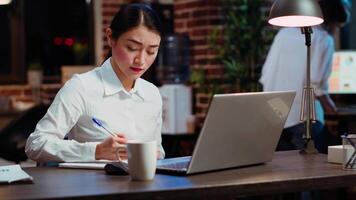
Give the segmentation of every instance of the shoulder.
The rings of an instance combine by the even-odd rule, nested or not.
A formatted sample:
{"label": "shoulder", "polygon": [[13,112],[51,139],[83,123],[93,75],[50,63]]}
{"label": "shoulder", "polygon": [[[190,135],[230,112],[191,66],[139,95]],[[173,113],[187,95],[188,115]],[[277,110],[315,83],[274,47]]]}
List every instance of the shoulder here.
{"label": "shoulder", "polygon": [[70,80],[69,79],[69,84],[73,85],[75,87],[82,92],[86,92],[94,90],[95,91],[100,90],[102,87],[102,83],[100,73],[100,67],[99,67],[94,68],[94,69],[84,73],[80,74],[74,74]]}
{"label": "shoulder", "polygon": [[157,86],[156,86],[150,82],[144,79],[140,78],[138,79],[137,79],[143,87],[144,86],[146,89],[151,90],[158,90]]}
{"label": "shoulder", "polygon": [[94,87],[96,85],[101,85],[96,83],[101,80],[98,77],[97,72],[97,68],[94,69],[85,73],[79,74],[75,74],[67,81],[65,83],[59,91],[56,96],[61,99],[71,99],[75,98],[79,99],[79,98],[83,99],[87,96],[90,91],[94,90],[98,91],[97,90],[93,88],[99,88],[98,86]]}
{"label": "shoulder", "polygon": [[153,84],[152,83],[145,80],[141,78],[140,78],[136,80],[140,81],[139,82],[140,86],[144,89],[145,93],[151,93],[158,94],[159,96],[159,92],[158,87]]}
{"label": "shoulder", "polygon": [[79,81],[83,83],[88,84],[92,83],[92,81],[96,81],[100,80],[100,78],[99,74],[100,68],[98,67],[95,68],[87,72],[79,74],[74,74],[72,79],[77,79],[77,81]]}
{"label": "shoulder", "polygon": [[161,96],[158,87],[153,84],[152,83],[145,80],[141,78],[137,79],[137,80],[140,85],[140,87],[144,94],[147,99],[161,102]]}

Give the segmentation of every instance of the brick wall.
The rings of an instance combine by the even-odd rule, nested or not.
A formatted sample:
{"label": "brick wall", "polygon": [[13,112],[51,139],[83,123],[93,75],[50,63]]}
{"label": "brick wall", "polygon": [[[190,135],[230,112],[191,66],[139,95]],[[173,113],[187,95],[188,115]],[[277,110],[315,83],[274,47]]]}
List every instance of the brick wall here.
{"label": "brick wall", "polygon": [[203,66],[207,73],[211,77],[219,76],[222,74],[222,70],[221,66],[214,61],[215,56],[214,52],[210,50],[208,43],[208,36],[212,29],[216,27],[221,29],[222,27],[221,0],[174,0],[174,20],[175,32],[180,33],[185,33],[189,35],[191,42],[191,68],[197,68]]}
{"label": "brick wall", "polygon": [[[175,32],[188,34],[191,41],[190,68],[192,69],[203,68],[207,78],[212,79],[221,77],[223,73],[222,66],[215,62],[215,54],[209,46],[209,33],[215,28],[222,29],[222,25],[221,0],[174,0],[174,20]],[[204,121],[211,97],[209,94],[197,93],[198,88],[194,88],[194,114],[195,112],[197,130],[200,129]]]}
{"label": "brick wall", "polygon": [[18,106],[27,106],[23,104],[29,104],[34,102],[37,98],[32,94],[36,94],[40,95],[40,102],[46,104],[50,104],[61,87],[61,84],[42,84],[38,90],[34,89],[29,85],[4,85],[0,86],[0,97],[1,101],[0,102],[1,106],[0,111],[11,111],[19,109]]}
{"label": "brick wall", "polygon": [[[201,66],[205,67],[207,73],[211,78],[220,77],[223,72],[221,65],[214,60],[215,54],[209,46],[208,36],[211,31],[215,28],[223,31],[223,23],[222,2],[221,0],[174,0],[174,10],[175,14],[174,19],[175,32],[180,33],[187,33],[191,40],[191,67],[194,68]],[[271,4],[272,0],[265,0],[265,4],[262,9],[267,15]]]}
{"label": "brick wall", "polygon": [[102,20],[101,24],[102,28],[102,38],[103,44],[102,42],[103,55],[101,55],[102,59],[102,60],[106,58],[107,53],[108,55],[109,48],[106,37],[106,30],[110,25],[112,19],[118,10],[119,10],[120,6],[131,1],[126,0],[102,0],[101,3],[101,12]]}
{"label": "brick wall", "polygon": [[[174,0],[174,18],[175,32],[188,34],[191,41],[191,69],[203,67],[207,80],[220,80],[224,78],[223,66],[215,60],[216,52],[212,51],[209,42],[209,36],[213,29],[223,31],[224,27],[224,22],[222,10],[223,3],[222,0]],[[197,125],[198,129],[200,129],[205,118],[211,97],[211,94],[196,92],[200,89],[199,87],[194,90],[196,93],[194,99],[194,107]],[[229,92],[237,90],[236,86],[226,85],[220,85],[218,86],[221,87],[219,92]],[[271,0],[265,0],[265,5],[261,9],[267,15],[272,2]],[[204,86],[205,90],[208,86]]]}
{"label": "brick wall", "polygon": [[[222,25],[221,0],[174,0],[174,22],[175,32],[180,33],[188,34],[191,42],[190,65],[191,69],[203,68],[207,78],[214,79],[221,77],[223,73],[222,66],[215,62],[214,58],[216,54],[209,48],[209,33],[215,28],[222,29]],[[210,100],[210,95],[208,94],[199,93],[195,94],[193,99],[197,130],[200,129],[204,121]],[[195,88],[194,93],[200,88]]]}

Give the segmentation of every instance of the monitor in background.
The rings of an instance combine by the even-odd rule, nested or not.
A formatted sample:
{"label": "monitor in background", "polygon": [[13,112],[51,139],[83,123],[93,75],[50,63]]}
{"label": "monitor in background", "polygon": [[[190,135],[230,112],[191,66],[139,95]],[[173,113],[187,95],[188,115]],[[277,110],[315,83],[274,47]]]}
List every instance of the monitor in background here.
{"label": "monitor in background", "polygon": [[356,94],[356,51],[338,51],[334,53],[332,66],[332,70],[331,74],[329,78],[329,93],[332,94]]}

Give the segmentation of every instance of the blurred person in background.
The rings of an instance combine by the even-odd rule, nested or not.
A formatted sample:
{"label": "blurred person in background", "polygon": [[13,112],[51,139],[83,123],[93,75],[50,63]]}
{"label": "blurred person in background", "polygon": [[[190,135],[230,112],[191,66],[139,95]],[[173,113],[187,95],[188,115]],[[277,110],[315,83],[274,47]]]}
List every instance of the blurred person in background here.
{"label": "blurred person in background", "polygon": [[[263,86],[264,91],[292,90],[296,91],[296,96],[276,150],[304,150],[306,146],[303,136],[305,133],[305,127],[304,123],[300,121],[300,113],[302,101],[302,95],[306,80],[307,49],[305,45],[305,37],[301,32],[301,28],[281,28],[278,32],[274,39],[263,67],[260,82]],[[332,33],[347,23],[350,17],[350,3],[346,0],[321,0],[319,2],[324,18],[324,23],[320,25],[312,27],[313,31],[311,35],[311,83],[316,96],[315,106],[316,110],[316,121],[313,125],[312,137],[316,148],[320,153],[327,153],[327,133],[324,128],[324,112],[337,112],[337,108],[328,93],[328,79],[331,72],[332,60],[335,49],[334,39]]]}

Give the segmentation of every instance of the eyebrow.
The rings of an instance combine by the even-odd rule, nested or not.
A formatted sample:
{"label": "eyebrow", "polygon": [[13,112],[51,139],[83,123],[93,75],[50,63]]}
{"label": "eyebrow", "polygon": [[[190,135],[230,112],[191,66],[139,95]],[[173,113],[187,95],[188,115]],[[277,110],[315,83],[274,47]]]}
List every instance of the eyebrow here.
{"label": "eyebrow", "polygon": [[[139,45],[143,45],[144,44],[136,40],[132,39],[126,39],[129,41]],[[155,48],[159,47],[159,45],[149,45],[150,48]]]}

